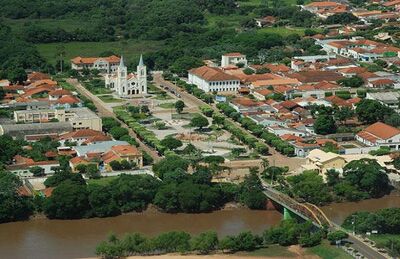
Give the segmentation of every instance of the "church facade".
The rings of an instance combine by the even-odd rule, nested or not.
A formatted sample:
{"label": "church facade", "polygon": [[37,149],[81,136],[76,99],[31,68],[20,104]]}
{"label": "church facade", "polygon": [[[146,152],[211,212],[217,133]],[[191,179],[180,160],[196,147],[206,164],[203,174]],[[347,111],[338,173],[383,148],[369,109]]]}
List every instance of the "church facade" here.
{"label": "church facade", "polygon": [[139,95],[147,94],[147,70],[144,64],[142,56],[141,55],[137,69],[136,73],[128,73],[127,68],[124,63],[123,57],[121,57],[119,66],[114,73],[107,74],[105,77],[105,84],[106,88],[109,88],[115,92],[118,96],[122,97],[127,98]]}

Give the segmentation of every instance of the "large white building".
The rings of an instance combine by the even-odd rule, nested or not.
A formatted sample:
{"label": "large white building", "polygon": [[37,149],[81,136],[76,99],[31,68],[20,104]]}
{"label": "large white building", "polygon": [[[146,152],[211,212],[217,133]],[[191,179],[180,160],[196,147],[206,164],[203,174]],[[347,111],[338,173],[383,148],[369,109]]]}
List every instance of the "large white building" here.
{"label": "large white building", "polygon": [[141,55],[139,63],[137,67],[137,73],[128,73],[122,57],[121,58],[120,63],[115,72],[116,73],[110,73],[105,76],[105,83],[106,87],[111,89],[117,93],[121,97],[129,98],[138,95],[147,94],[147,70],[144,64],[142,56]]}
{"label": "large white building", "polygon": [[372,147],[388,147],[393,150],[400,150],[400,130],[396,128],[381,122],[376,122],[360,132],[356,134],[356,139],[366,145]]}
{"label": "large white building", "polygon": [[44,125],[44,128],[47,123],[56,122],[58,123],[67,122],[71,124],[74,130],[86,129],[90,129],[98,131],[102,131],[102,120],[93,112],[85,107],[80,108],[58,109],[25,110],[14,111],[14,121],[17,123],[23,123],[27,124],[34,123],[40,123]]}
{"label": "large white building", "polygon": [[110,73],[115,72],[120,62],[120,58],[114,55],[113,56],[105,57],[79,57],[79,56],[72,59],[71,60],[71,67],[72,69],[80,71],[86,69],[92,70],[96,69],[103,73]]}
{"label": "large white building", "polygon": [[235,92],[239,89],[240,85],[240,79],[232,75],[223,72],[221,69],[213,67],[201,66],[203,67],[196,68],[189,70],[188,77],[189,83],[197,85],[197,87],[206,92]]}
{"label": "large white building", "polygon": [[240,53],[227,53],[223,55],[222,54],[221,63],[221,67],[227,67],[231,65],[243,64],[244,67],[247,67],[248,63],[246,57],[247,56]]}

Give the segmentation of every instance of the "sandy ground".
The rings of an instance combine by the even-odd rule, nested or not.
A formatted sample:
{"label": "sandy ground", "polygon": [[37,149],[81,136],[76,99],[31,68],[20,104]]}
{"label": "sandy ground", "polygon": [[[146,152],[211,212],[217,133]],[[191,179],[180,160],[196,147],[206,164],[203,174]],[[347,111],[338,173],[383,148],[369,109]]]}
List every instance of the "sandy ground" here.
{"label": "sandy ground", "polygon": [[[242,255],[244,254],[236,255],[225,254],[207,255],[190,255],[170,254],[154,256],[131,256],[126,259],[135,259],[139,258],[154,259],[170,259],[174,258],[181,259],[205,259],[209,258],[214,259],[241,259],[245,258],[252,259],[294,259],[320,259],[320,257],[316,255],[312,255],[306,254],[304,249],[297,245],[293,245],[288,248],[288,252],[289,251],[295,255],[291,257],[276,257],[260,256]],[[84,259],[97,259],[95,258],[81,258]]]}

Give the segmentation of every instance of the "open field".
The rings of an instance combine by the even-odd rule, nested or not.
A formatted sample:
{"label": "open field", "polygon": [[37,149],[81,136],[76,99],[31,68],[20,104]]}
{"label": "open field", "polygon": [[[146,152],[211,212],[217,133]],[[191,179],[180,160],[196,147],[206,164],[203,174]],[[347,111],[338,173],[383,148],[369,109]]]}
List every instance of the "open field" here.
{"label": "open field", "polygon": [[120,176],[112,176],[108,177],[104,177],[97,179],[92,179],[88,180],[88,184],[90,185],[92,184],[96,184],[104,186],[109,184],[112,180],[116,179]]}
{"label": "open field", "polygon": [[110,94],[111,95],[102,95],[98,96],[100,99],[106,103],[117,103],[124,102],[124,100],[115,98],[114,96]]}
{"label": "open field", "polygon": [[65,57],[67,64],[71,58],[78,56],[98,56],[102,53],[106,51],[111,51],[119,55],[123,55],[125,59],[128,63],[135,63],[139,61],[140,54],[146,55],[144,54],[152,52],[159,50],[164,43],[161,41],[148,41],[126,40],[121,41],[111,42],[80,42],[58,43],[52,43],[38,44],[36,45],[39,52],[46,60],[53,64],[56,62],[56,57],[57,47],[61,45],[65,47],[66,56]]}
{"label": "open field", "polygon": [[329,244],[328,241],[324,240],[321,244],[314,247],[308,248],[307,247],[307,252],[310,254],[317,255],[321,258],[326,259],[351,259],[352,257],[343,250]]}
{"label": "open field", "polygon": [[258,30],[260,31],[258,32],[269,33],[274,33],[278,34],[282,36],[287,36],[291,34],[299,34],[300,36],[304,36],[304,32],[305,28],[298,28],[280,27],[266,27]]}

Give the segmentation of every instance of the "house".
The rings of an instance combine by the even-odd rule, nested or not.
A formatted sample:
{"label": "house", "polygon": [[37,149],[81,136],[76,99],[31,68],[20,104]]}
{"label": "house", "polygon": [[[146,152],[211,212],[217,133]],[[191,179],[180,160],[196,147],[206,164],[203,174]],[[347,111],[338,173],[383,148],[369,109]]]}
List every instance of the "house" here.
{"label": "house", "polygon": [[101,158],[104,164],[104,166],[106,171],[110,171],[111,170],[110,163],[111,162],[116,160],[117,161],[125,160],[136,165],[139,169],[143,167],[143,156],[141,152],[135,147],[131,145],[115,145],[117,146],[112,146],[110,150],[102,155]]}
{"label": "house", "polygon": [[367,86],[373,88],[393,88],[395,84],[396,83],[392,80],[387,78],[380,78],[382,79],[377,79],[372,81],[372,80],[368,82]]}
{"label": "house", "polygon": [[221,67],[229,67],[230,65],[234,65],[243,64],[244,67],[247,67],[247,62],[246,55],[241,54],[241,53],[236,52],[234,53],[227,53],[221,56]]}
{"label": "house", "polygon": [[75,143],[78,145],[86,144],[90,143],[94,143],[113,140],[111,138],[111,137],[105,135],[103,132],[90,129],[81,129],[64,134],[60,135],[59,139],[60,145],[64,146],[66,142]]}
{"label": "house", "polygon": [[256,26],[261,28],[267,26],[269,26],[275,24],[277,19],[273,16],[267,16],[260,18],[256,19],[255,18]]}
{"label": "house", "polygon": [[59,162],[55,160],[43,161],[35,161],[32,159],[24,157],[20,155],[16,155],[13,159],[13,163],[10,165],[6,166],[6,169],[11,172],[14,173],[20,177],[24,178],[27,177],[33,177],[33,175],[30,171],[31,168],[36,167],[40,167],[45,175],[53,174],[54,172],[53,168],[56,167],[60,166]]}
{"label": "house", "polygon": [[366,145],[372,147],[388,147],[393,150],[400,150],[400,130],[396,128],[381,122],[376,122],[366,128],[360,132],[356,134],[356,140],[357,140]]}
{"label": "house", "polygon": [[103,130],[102,129],[102,120],[93,112],[85,107],[80,108],[60,109],[27,110],[14,111],[14,119],[16,123],[39,123],[56,121],[61,122],[66,122],[70,123],[75,130],[84,129],[91,129],[99,131]]}
{"label": "house", "polygon": [[72,59],[71,60],[71,67],[72,69],[80,71],[86,69],[92,70],[96,69],[100,71],[100,72],[107,73],[115,72],[116,71],[118,67],[120,62],[120,58],[114,55],[107,57],[81,57],[79,56]]}
{"label": "house", "polygon": [[37,81],[42,80],[51,79],[51,77],[47,74],[39,72],[32,72],[27,75],[27,81],[25,82],[29,83],[33,83]]}
{"label": "house", "polygon": [[198,88],[206,92],[215,92],[219,93],[224,92],[229,92],[234,93],[239,89],[240,85],[240,79],[235,76],[226,73],[222,70],[218,68],[212,67],[202,66],[202,67],[191,69],[188,74],[188,79],[189,83],[197,85]]}
{"label": "house", "polygon": [[294,148],[294,154],[299,157],[306,157],[311,151],[315,149],[319,149],[321,147],[316,143],[311,143],[299,142],[297,141],[293,143],[292,144]]}
{"label": "house", "polygon": [[328,170],[333,169],[338,170],[336,171],[341,171],[342,169],[346,164],[346,160],[341,156],[337,154],[330,152],[325,152],[319,149],[315,149],[311,151],[310,151],[306,158],[306,162],[302,167],[303,169],[308,170],[316,170],[320,173],[324,175],[325,175]]}
{"label": "house", "polygon": [[366,97],[366,99],[374,100],[378,101],[383,104],[393,109],[399,109],[400,92],[378,92],[374,93],[370,92],[367,92]]}
{"label": "house", "polygon": [[328,16],[333,15],[339,13],[343,13],[347,11],[348,7],[349,6],[333,1],[321,1],[319,2],[313,2],[304,6],[303,7],[304,10],[311,12],[317,15],[322,18],[326,19]]}
{"label": "house", "polygon": [[333,71],[302,71],[297,73],[289,74],[288,76],[295,79],[304,84],[311,83],[317,83],[325,81],[328,82],[335,82],[344,77],[340,74]]}
{"label": "house", "polygon": [[109,141],[101,142],[93,144],[77,146],[73,146],[72,149],[76,152],[77,156],[83,157],[88,155],[89,154],[93,154],[97,153],[98,154],[102,154],[108,152],[113,146],[120,145],[129,145],[129,143],[125,141],[120,141],[112,140],[114,141]]}
{"label": "house", "polygon": [[120,63],[115,72],[108,73],[105,77],[105,87],[109,88],[117,93],[121,97],[127,98],[132,97],[139,95],[147,94],[147,69],[143,62],[143,58],[144,57],[140,56],[139,65],[138,63],[136,73],[130,73],[128,74],[126,65],[124,63],[122,56],[120,60]]}
{"label": "house", "polygon": [[259,112],[268,113],[273,113],[277,111],[272,107],[264,102],[258,102],[246,97],[238,97],[240,98],[235,98],[228,104],[232,107],[238,112],[241,113],[255,113]]}

